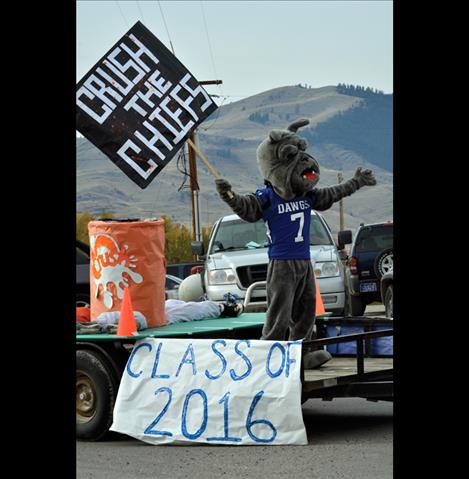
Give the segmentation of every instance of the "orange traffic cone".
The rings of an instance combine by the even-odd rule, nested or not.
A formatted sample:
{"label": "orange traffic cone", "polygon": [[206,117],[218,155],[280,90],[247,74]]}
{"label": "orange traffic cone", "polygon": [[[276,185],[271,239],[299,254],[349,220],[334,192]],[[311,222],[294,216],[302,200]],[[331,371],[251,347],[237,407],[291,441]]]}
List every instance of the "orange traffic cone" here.
{"label": "orange traffic cone", "polygon": [[315,282],[316,288],[316,317],[321,315],[326,314],[326,313],[318,284],[315,274],[314,275]]}
{"label": "orange traffic cone", "polygon": [[130,293],[128,288],[125,288],[121,306],[120,315],[118,325],[117,336],[132,336],[132,333],[137,332],[137,326],[132,306]]}

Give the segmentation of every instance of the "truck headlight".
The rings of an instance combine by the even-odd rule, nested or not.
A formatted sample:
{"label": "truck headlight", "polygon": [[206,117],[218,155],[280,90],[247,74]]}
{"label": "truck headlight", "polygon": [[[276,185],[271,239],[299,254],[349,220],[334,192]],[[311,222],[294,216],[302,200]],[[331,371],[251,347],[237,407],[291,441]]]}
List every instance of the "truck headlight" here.
{"label": "truck headlight", "polygon": [[335,277],[340,275],[339,265],[337,261],[330,261],[326,262],[319,262],[315,263],[314,271],[317,278],[322,277],[320,278],[331,277]]}
{"label": "truck headlight", "polygon": [[210,270],[208,273],[208,283],[212,285],[228,284],[232,284],[236,283],[236,277],[231,267],[226,269],[222,269]]}

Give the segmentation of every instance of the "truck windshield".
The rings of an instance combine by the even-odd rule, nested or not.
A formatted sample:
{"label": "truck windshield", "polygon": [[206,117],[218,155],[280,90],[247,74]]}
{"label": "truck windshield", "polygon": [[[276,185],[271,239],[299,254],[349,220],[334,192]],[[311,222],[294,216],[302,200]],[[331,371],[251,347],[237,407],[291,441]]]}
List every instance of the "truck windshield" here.
{"label": "truck windshield", "polygon": [[[213,253],[221,251],[250,249],[265,248],[269,246],[269,242],[266,233],[265,223],[262,221],[251,223],[236,219],[234,220],[221,222],[216,232],[215,237],[210,252]],[[310,240],[310,245],[329,245],[333,244],[332,239],[325,226],[317,215],[311,215]]]}

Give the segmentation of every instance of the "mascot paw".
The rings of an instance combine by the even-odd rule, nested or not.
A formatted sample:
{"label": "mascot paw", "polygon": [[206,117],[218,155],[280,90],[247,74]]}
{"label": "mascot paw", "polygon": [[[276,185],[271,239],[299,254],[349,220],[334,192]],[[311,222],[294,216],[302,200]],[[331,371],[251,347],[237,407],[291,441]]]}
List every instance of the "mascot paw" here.
{"label": "mascot paw", "polygon": [[319,367],[329,361],[332,357],[328,351],[324,350],[317,350],[310,352],[306,353],[303,357],[303,361],[304,369],[314,369]]}
{"label": "mascot paw", "polygon": [[376,185],[376,180],[371,169],[366,169],[362,171],[362,167],[358,167],[356,171],[354,177],[358,182],[360,187],[367,185],[369,186]]}
{"label": "mascot paw", "polygon": [[222,198],[226,200],[231,198],[229,194],[231,191],[231,185],[227,180],[223,179],[216,179],[215,182],[217,191]]}

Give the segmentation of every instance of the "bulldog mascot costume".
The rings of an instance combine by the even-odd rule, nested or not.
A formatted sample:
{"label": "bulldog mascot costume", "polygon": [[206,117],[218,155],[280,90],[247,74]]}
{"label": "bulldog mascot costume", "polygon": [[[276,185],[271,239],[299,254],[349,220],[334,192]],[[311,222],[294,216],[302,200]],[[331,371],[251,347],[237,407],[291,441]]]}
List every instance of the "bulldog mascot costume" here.
{"label": "bulldog mascot costume", "polygon": [[[312,209],[322,211],[329,209],[335,202],[354,193],[363,186],[377,184],[372,171],[358,168],[353,178],[340,184],[323,188],[315,188],[320,178],[320,168],[318,162],[306,152],[308,142],[296,134],[298,129],[309,124],[309,119],[300,119],[283,130],[272,130],[257,148],[257,162],[266,187],[257,190],[255,194],[239,195],[232,191],[230,183],[224,179],[215,180],[219,195],[241,219],[253,223],[263,218],[270,244],[268,250],[269,261],[267,276],[267,312],[261,340],[311,340],[315,320],[316,294],[314,275],[310,254],[310,244],[309,233]],[[327,351],[320,349],[305,353],[303,357],[304,367],[308,369],[317,368],[332,358]]]}

